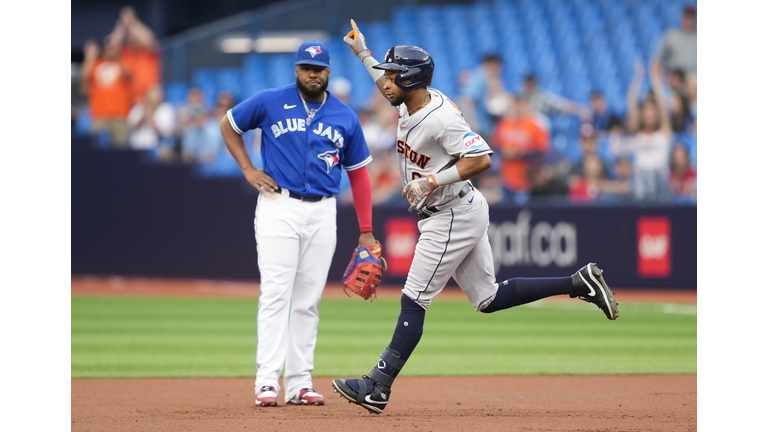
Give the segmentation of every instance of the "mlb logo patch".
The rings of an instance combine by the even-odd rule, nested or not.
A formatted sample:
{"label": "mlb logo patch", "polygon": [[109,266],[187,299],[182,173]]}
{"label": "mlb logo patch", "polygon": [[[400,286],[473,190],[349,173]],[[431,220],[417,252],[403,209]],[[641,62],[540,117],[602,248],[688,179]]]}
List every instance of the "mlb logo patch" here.
{"label": "mlb logo patch", "polygon": [[478,149],[482,147],[485,143],[485,142],[481,136],[473,132],[469,132],[463,136],[463,144],[465,148],[470,149]]}

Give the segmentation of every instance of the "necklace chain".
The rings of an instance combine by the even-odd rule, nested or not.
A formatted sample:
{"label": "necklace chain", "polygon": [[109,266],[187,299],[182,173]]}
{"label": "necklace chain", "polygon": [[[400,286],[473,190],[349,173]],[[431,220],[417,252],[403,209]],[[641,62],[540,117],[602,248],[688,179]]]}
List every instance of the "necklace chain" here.
{"label": "necklace chain", "polygon": [[409,110],[409,116],[413,115],[413,114],[421,109],[426,106],[431,99],[429,92],[428,91],[424,101],[419,107],[414,110],[413,111]]}
{"label": "necklace chain", "polygon": [[319,107],[315,109],[309,109],[307,104],[300,90],[299,93],[302,100],[303,105],[308,116],[307,119],[307,126],[309,126],[317,112],[322,108],[325,103],[327,99],[327,94],[325,91],[323,94],[323,101]]}

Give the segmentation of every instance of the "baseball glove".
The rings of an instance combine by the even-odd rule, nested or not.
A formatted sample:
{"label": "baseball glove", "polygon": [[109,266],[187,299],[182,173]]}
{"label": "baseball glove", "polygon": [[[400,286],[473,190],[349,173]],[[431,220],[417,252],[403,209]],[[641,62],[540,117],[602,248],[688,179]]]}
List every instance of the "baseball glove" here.
{"label": "baseball glove", "polygon": [[387,268],[386,260],[381,256],[382,248],[381,244],[377,241],[375,246],[367,246],[361,245],[357,247],[353,253],[352,258],[342,278],[345,294],[348,289],[360,296],[364,299],[372,302],[376,295],[376,291],[381,282],[383,274]]}

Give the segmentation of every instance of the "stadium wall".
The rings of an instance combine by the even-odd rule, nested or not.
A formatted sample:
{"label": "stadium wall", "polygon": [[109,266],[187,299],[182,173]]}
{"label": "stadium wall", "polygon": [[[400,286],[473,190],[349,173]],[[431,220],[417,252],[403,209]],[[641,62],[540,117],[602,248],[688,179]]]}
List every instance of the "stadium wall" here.
{"label": "stadium wall", "polygon": [[[152,163],[147,152],[100,150],[93,138],[72,136],[72,181],[71,271],[73,275],[101,275],[238,280],[256,280],[259,276],[256,261],[256,247],[253,235],[253,213],[258,194],[244,180],[237,178],[202,178],[193,165],[169,165]],[[489,232],[498,279],[569,275],[588,261],[597,262],[606,272],[611,285],[628,288],[675,288],[696,289],[697,221],[696,206],[653,207],[527,206],[523,207],[492,207]],[[384,283],[400,285],[404,282],[418,235],[418,217],[402,208],[381,207],[374,211],[374,233],[382,242],[391,267]],[[338,213],[338,243],[329,276],[330,281],[339,282],[359,236],[356,214],[352,206],[340,206]]]}

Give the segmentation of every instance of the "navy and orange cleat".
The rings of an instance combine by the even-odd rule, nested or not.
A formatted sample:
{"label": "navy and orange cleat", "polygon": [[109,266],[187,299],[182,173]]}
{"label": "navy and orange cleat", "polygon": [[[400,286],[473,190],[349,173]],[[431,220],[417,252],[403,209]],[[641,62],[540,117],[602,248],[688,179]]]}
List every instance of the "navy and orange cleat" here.
{"label": "navy and orange cleat", "polygon": [[385,408],[388,402],[391,391],[389,388],[373,380],[368,375],[363,375],[362,379],[348,379],[346,380],[338,378],[333,380],[332,384],[334,391],[347,399],[350,403],[354,403],[363,407],[371,413],[380,414]]}
{"label": "navy and orange cleat", "polygon": [[597,267],[595,263],[589,263],[571,276],[573,288],[570,297],[574,298],[578,297],[587,302],[596,304],[605,314],[608,319],[615,320],[619,315],[618,304],[615,300],[614,294],[607,285],[602,275],[602,270]]}

